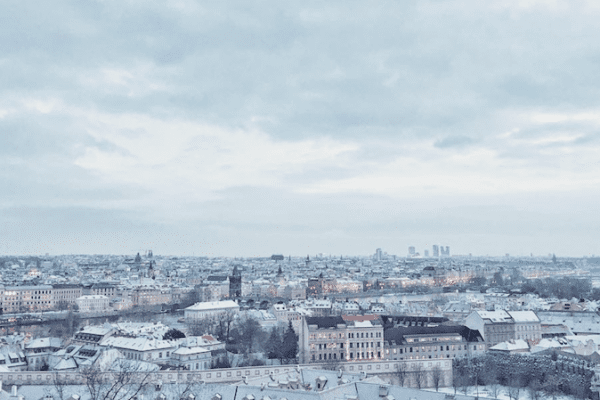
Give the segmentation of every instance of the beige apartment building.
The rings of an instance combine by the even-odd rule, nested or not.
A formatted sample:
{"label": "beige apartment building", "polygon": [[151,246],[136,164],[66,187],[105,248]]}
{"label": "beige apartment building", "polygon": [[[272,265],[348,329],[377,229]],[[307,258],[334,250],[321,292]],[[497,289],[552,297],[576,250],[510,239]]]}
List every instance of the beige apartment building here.
{"label": "beige apartment building", "polygon": [[299,334],[300,348],[300,363],[335,361],[355,361],[378,360],[384,359],[383,342],[383,326],[380,319],[370,316],[358,316],[353,318],[336,316],[326,317],[307,317],[303,319],[303,324]]}
{"label": "beige apartment building", "polygon": [[8,286],[4,287],[0,286],[0,300],[3,313],[13,313],[24,312],[43,311],[53,309],[54,306],[52,290],[52,286],[48,285],[41,285],[37,286]]}

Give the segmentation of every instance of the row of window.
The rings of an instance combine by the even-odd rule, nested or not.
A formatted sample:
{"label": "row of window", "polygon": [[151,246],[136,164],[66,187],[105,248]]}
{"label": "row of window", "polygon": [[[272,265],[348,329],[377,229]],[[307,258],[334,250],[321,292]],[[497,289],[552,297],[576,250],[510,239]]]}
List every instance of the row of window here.
{"label": "row of window", "polygon": [[407,342],[425,342],[446,341],[459,341],[461,337],[455,336],[453,337],[437,337],[415,338],[406,338]]}
{"label": "row of window", "polygon": [[[414,347],[414,352],[429,352],[438,350],[438,346],[423,346],[419,347]],[[462,345],[446,345],[445,348],[446,351],[455,350],[468,350],[468,344]],[[413,347],[409,347],[408,349],[400,348],[398,350],[401,355],[404,352],[409,353],[413,353]],[[439,351],[444,351],[444,345],[439,346]],[[396,354],[397,348],[392,349],[393,354]],[[473,350],[476,351],[477,349],[477,345],[473,345]],[[483,349],[483,345],[480,345],[480,349]],[[387,351],[389,355],[389,348]]]}
{"label": "row of window", "polygon": [[[348,338],[380,338],[383,336],[381,332],[348,332]],[[309,339],[334,339],[338,338],[342,339],[346,338],[344,333],[319,333],[317,334],[311,334]]]}
{"label": "row of window", "polygon": [[[312,354],[311,360],[314,361],[333,360],[337,360],[337,353],[328,353],[326,354],[317,354],[319,355]],[[356,359],[365,359],[369,358],[371,359],[375,357],[375,352],[356,352]],[[355,359],[355,353],[350,351],[349,356],[349,361]],[[343,352],[339,352],[339,360],[344,360],[345,356]],[[381,353],[379,350],[377,353],[377,358],[381,358]]]}
{"label": "row of window", "polygon": [[[126,358],[131,359],[139,360],[143,360],[143,354],[132,352],[124,352]],[[149,361],[152,357],[151,353],[147,353],[147,358]],[[164,353],[160,352],[158,354],[158,358],[162,359],[163,354]],[[165,354],[165,358],[169,358],[170,354],[170,352],[166,352]]]}

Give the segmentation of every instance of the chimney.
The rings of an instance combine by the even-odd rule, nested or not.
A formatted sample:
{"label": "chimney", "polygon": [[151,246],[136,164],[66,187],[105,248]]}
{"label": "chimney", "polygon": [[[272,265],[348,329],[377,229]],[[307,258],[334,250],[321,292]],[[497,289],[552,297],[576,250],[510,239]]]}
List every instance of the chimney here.
{"label": "chimney", "polygon": [[389,388],[387,386],[381,385],[380,384],[379,391],[379,397],[384,397],[388,396],[389,392]]}
{"label": "chimney", "polygon": [[320,377],[316,378],[316,387],[317,391],[319,391],[323,390],[327,382],[327,378],[324,376],[318,376]]}

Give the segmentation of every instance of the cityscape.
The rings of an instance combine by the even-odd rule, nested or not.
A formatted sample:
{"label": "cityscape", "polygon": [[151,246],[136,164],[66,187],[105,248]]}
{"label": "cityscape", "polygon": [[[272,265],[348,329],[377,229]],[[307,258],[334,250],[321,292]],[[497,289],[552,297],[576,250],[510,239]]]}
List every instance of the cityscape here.
{"label": "cityscape", "polygon": [[[242,385],[245,396],[277,398],[306,395],[350,395],[418,396],[418,389],[446,395],[496,397],[503,391],[557,396],[594,397],[600,389],[600,258],[562,258],[552,254],[536,257],[480,257],[451,255],[449,246],[432,245],[430,258],[410,245],[405,255],[391,255],[379,248],[369,256],[306,255],[301,257],[281,254],[251,258],[161,256],[150,251],[129,255],[1,256],[0,374],[3,384],[19,396],[40,386],[84,396],[91,391],[118,390],[108,383],[93,381],[103,374],[122,374],[121,395],[152,390],[162,395],[225,396]],[[130,376],[144,376],[140,382]]]}
{"label": "cityscape", "polygon": [[600,23],[600,3],[596,0],[506,0],[310,1],[86,0],[27,1],[5,0],[0,5],[0,400],[600,400]]}

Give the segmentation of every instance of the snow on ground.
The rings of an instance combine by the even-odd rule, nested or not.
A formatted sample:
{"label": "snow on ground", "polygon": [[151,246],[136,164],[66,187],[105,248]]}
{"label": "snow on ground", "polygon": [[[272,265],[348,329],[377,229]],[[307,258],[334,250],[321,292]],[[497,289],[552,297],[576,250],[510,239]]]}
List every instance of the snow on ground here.
{"label": "snow on ground", "polygon": [[[489,398],[494,399],[493,392],[489,387],[483,386],[471,386],[467,388],[467,396],[477,397],[477,395],[482,398]],[[508,387],[498,385],[497,400],[511,400],[508,394]],[[519,392],[519,400],[530,400],[531,398],[527,388],[521,388]],[[549,398],[553,400],[577,400],[572,396],[568,396],[562,395],[554,397],[545,394],[543,398]],[[454,387],[444,387],[439,389],[439,392],[451,394],[455,394]],[[461,389],[456,391],[456,395],[465,395],[464,391]],[[427,391],[435,391],[435,388],[428,388]]]}

